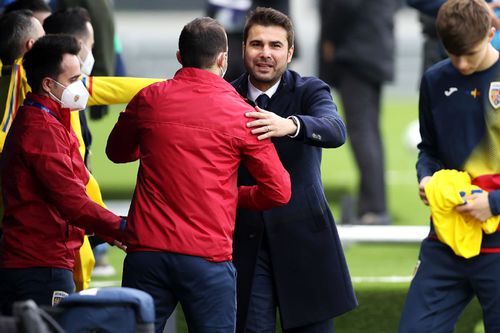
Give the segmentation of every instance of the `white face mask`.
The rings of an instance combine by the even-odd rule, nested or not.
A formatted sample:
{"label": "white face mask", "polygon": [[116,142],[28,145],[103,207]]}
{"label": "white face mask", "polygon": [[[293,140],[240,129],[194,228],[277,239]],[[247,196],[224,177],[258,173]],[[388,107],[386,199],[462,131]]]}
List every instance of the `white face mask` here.
{"label": "white face mask", "polygon": [[[78,59],[80,59],[81,67],[81,72],[85,74],[86,75],[90,76],[91,73],[94,65],[95,61],[93,54],[91,50],[88,50],[88,53],[85,59],[86,60],[81,60],[81,58]],[[86,49],[88,48],[84,46],[85,50]]]}
{"label": "white face mask", "polygon": [[55,80],[52,80],[61,86],[65,88],[62,95],[60,100],[50,92],[49,93],[51,97],[60,103],[62,108],[68,108],[72,110],[82,110],[86,108],[87,102],[89,97],[89,93],[82,81],[78,80],[67,86],[62,85],[62,84]]}

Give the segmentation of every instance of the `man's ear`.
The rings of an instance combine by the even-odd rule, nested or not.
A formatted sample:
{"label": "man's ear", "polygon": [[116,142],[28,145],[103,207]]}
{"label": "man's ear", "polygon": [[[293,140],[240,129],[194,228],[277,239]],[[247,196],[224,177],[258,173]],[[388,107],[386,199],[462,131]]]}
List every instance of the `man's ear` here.
{"label": "man's ear", "polygon": [[44,79],[43,77],[41,84],[41,88],[44,92],[49,93],[51,89],[50,90],[51,83],[52,85],[52,80],[50,78],[46,77]]}
{"label": "man's ear", "polygon": [[294,45],[292,45],[288,51],[287,59],[287,63],[290,63],[292,59],[294,51]]}
{"label": "man's ear", "polygon": [[36,40],[31,38],[27,40],[25,44],[25,50],[24,54],[25,53],[30,50],[35,42],[35,41]]}
{"label": "man's ear", "polygon": [[182,65],[182,60],[181,56],[180,51],[177,51],[176,53],[176,57],[179,63]]}
{"label": "man's ear", "polygon": [[219,68],[224,67],[226,59],[226,52],[221,52],[217,58],[217,59],[216,63]]}
{"label": "man's ear", "polygon": [[496,30],[496,28],[492,26],[489,31],[488,34],[488,38],[490,42],[491,42],[491,41],[494,37]]}

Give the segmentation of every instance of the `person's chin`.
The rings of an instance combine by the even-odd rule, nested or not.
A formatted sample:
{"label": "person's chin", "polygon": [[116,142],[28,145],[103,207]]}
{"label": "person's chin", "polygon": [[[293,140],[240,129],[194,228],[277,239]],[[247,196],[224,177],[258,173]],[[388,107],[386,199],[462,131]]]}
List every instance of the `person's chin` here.
{"label": "person's chin", "polygon": [[272,81],[273,77],[273,73],[266,71],[268,72],[258,71],[258,70],[254,72],[254,77],[260,81],[265,82],[267,82]]}
{"label": "person's chin", "polygon": [[467,76],[472,74],[476,71],[472,69],[468,69],[466,70],[459,70],[459,71],[462,75]]}

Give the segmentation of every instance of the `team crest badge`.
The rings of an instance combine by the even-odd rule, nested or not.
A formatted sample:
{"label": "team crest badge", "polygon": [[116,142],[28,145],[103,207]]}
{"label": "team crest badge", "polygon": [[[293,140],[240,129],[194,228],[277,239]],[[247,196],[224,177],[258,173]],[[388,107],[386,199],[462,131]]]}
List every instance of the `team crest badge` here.
{"label": "team crest badge", "polygon": [[488,97],[489,95],[489,98],[490,104],[496,109],[500,107],[500,82],[491,82],[490,85]]}
{"label": "team crest badge", "polygon": [[63,291],[61,291],[55,290],[54,292],[53,290],[52,301],[52,306],[58,305],[61,300],[69,295],[69,294]]}

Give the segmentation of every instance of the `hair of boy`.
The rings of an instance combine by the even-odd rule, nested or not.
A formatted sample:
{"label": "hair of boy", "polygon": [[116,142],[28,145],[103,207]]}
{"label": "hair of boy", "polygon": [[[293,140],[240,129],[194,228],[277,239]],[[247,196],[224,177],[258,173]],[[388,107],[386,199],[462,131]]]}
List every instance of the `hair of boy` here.
{"label": "hair of boy", "polygon": [[294,31],[292,22],[288,16],[281,12],[272,8],[260,7],[256,7],[248,16],[245,24],[244,31],[243,41],[245,45],[248,37],[249,31],[254,25],[259,25],[267,27],[272,26],[280,26],[286,31],[287,35],[288,48],[290,49],[294,44]]}
{"label": "hair of boy", "polygon": [[485,39],[492,26],[492,20],[491,13],[484,0],[449,0],[440,7],[436,21],[436,26],[437,32],[446,50],[451,54],[459,56],[466,54],[471,50],[479,43]]}
{"label": "hair of boy", "polygon": [[23,64],[26,74],[28,83],[35,93],[40,93],[43,79],[47,77],[57,80],[57,78],[62,72],[61,62],[62,63],[64,54],[78,55],[81,47],[75,37],[68,35],[61,34],[57,35],[47,35],[37,40],[29,51],[24,55]]}

